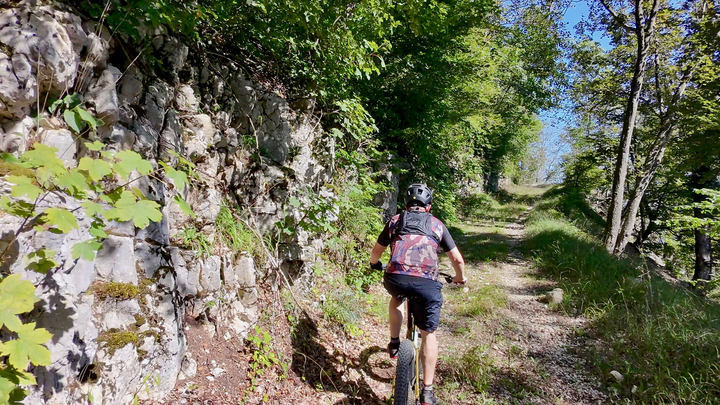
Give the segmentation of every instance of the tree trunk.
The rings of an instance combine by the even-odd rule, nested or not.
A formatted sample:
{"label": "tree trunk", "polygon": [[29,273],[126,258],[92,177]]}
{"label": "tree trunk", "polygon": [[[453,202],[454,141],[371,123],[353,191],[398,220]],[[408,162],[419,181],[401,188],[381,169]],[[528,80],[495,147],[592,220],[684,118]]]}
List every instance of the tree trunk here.
{"label": "tree trunk", "polygon": [[[710,280],[713,266],[711,239],[705,229],[699,228],[694,230],[695,242],[695,264],[693,280]],[[707,167],[703,166],[693,172],[691,176],[690,185],[694,203],[699,203],[704,201],[707,197],[694,191],[697,189],[705,188],[709,182],[703,179],[708,171]],[[694,208],[693,212],[694,218],[706,218],[705,214],[698,208]]]}
{"label": "tree trunk", "polygon": [[712,255],[711,238],[704,230],[698,229],[694,230],[695,238],[695,268],[692,280],[711,280],[713,262]]}
{"label": "tree trunk", "polygon": [[[626,28],[634,33],[637,41],[637,50],[629,96],[625,110],[617,158],[614,172],[610,206],[607,217],[607,224],[605,238],[605,248],[611,254],[615,253],[615,249],[621,226],[625,189],[630,149],[636,120],[638,107],[647,66],[647,58],[649,49],[650,37],[653,33],[656,19],[658,4],[657,0],[653,1],[653,10],[646,22],[643,11],[642,0],[636,0],[634,13],[635,19],[635,26]],[[625,24],[610,7],[603,3],[611,14],[625,27]]]}
{"label": "tree trunk", "polygon": [[614,253],[618,254],[623,252],[625,247],[630,241],[634,233],[637,215],[642,200],[645,192],[652,181],[664,157],[665,152],[673,130],[674,122],[663,126],[657,137],[656,141],[651,148],[650,153],[643,167],[643,175],[637,179],[635,187],[631,195],[630,202],[622,221],[622,232],[615,247]]}
{"label": "tree trunk", "polygon": [[485,182],[485,193],[496,193],[499,191],[499,187],[500,173],[499,171],[493,168],[490,172],[486,177]]}

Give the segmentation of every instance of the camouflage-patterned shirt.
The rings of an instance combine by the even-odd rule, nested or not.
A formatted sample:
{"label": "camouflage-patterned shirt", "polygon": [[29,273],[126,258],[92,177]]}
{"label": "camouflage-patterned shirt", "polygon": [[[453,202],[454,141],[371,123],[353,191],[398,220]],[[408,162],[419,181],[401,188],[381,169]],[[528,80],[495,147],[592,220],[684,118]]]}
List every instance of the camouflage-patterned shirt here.
{"label": "camouflage-patterned shirt", "polygon": [[442,248],[446,252],[452,250],[456,245],[445,225],[437,218],[431,216],[430,226],[433,237],[421,234],[410,234],[395,236],[395,230],[399,223],[400,215],[395,215],[387,224],[377,240],[378,244],[385,246],[391,245],[391,257],[390,262],[386,268],[386,273],[407,275],[421,277],[437,281],[439,275],[438,248]]}

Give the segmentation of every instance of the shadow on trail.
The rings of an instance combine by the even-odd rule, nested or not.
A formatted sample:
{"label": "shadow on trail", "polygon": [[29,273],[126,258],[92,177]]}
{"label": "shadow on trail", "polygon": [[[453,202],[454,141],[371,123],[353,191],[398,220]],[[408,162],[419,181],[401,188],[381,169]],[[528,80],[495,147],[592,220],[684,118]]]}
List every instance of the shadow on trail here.
{"label": "shadow on trail", "polygon": [[504,234],[489,232],[477,233],[465,231],[457,227],[450,227],[450,232],[463,255],[466,262],[471,264],[475,264],[494,261],[502,261],[508,258],[510,245],[515,238]]}
{"label": "shadow on trail", "polygon": [[[394,364],[385,359],[385,350],[377,346],[368,347],[356,358],[349,357],[344,353],[332,354],[320,343],[317,327],[312,320],[305,317],[298,322],[291,339],[294,350],[291,367],[294,372],[303,379],[306,384],[317,390],[342,393],[348,396],[334,405],[347,404],[384,404],[385,402],[378,397],[369,385],[366,378],[385,383],[391,383],[394,372]],[[358,381],[347,382],[343,378],[353,369],[361,376]],[[378,352],[384,356],[379,361]]]}

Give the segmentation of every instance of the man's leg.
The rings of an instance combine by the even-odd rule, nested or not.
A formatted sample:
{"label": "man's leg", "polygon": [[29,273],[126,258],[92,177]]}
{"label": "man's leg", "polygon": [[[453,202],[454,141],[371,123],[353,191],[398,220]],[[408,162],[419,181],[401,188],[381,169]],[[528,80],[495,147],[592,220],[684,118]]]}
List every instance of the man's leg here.
{"label": "man's leg", "polygon": [[422,339],[421,356],[423,367],[423,381],[424,385],[429,386],[433,384],[434,376],[438,355],[438,346],[436,334],[435,332],[427,332],[423,330],[420,330]]}
{"label": "man's leg", "polygon": [[391,338],[399,338],[401,328],[403,320],[403,316],[402,307],[403,302],[393,297],[392,296],[389,305],[389,316],[390,330]]}

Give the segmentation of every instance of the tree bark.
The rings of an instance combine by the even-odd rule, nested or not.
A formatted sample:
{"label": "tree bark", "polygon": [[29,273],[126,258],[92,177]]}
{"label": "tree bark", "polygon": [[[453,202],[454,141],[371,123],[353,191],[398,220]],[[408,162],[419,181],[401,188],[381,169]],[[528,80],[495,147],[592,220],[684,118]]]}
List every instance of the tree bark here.
{"label": "tree bark", "polygon": [[643,0],[635,0],[635,8],[634,12],[635,26],[631,27],[627,26],[622,18],[603,0],[602,3],[615,19],[624,27],[635,34],[637,42],[637,50],[629,96],[625,110],[617,158],[614,172],[610,206],[607,217],[607,224],[605,238],[605,248],[611,254],[615,253],[615,248],[620,231],[622,219],[622,214],[630,150],[642,88],[647,67],[647,59],[651,37],[654,33],[656,18],[659,5],[659,0],[653,0],[653,9],[646,20],[643,10]]}
{"label": "tree bark", "polygon": [[643,168],[643,175],[636,180],[635,187],[631,195],[629,204],[623,217],[622,226],[622,232],[615,247],[614,253],[618,254],[623,252],[625,247],[630,241],[634,232],[638,211],[645,192],[652,181],[664,157],[665,152],[673,130],[674,123],[668,125],[664,125],[651,149],[650,154]]}
{"label": "tree bark", "polygon": [[711,280],[713,262],[712,253],[711,238],[705,231],[697,228],[694,232],[695,236],[695,268],[692,280]]}
{"label": "tree bark", "polygon": [[[713,266],[711,238],[703,228],[697,228],[694,230],[695,244],[695,265],[694,269],[693,280],[710,280]],[[689,186],[691,187],[693,202],[698,203],[703,202],[707,197],[701,194],[696,193],[695,190],[707,187],[709,182],[704,178],[708,172],[708,167],[702,166],[692,172]],[[707,216],[698,208],[693,208],[693,216],[696,218],[704,218]]]}

